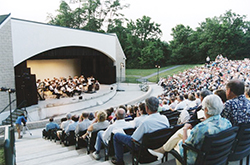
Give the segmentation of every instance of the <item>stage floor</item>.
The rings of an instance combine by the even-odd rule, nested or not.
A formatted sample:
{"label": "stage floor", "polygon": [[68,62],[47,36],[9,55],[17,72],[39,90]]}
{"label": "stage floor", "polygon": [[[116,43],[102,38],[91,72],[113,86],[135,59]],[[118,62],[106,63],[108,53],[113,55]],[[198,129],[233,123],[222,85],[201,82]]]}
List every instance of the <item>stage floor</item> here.
{"label": "stage floor", "polygon": [[[100,90],[95,93],[89,94],[91,93],[85,93],[80,96],[84,97],[80,100],[78,95],[70,98],[52,99],[45,100],[39,101],[37,105],[34,105],[27,108],[29,114],[29,118],[30,122],[43,120],[47,119],[52,116],[56,118],[60,118],[66,114],[70,112],[70,113],[79,115],[84,111],[90,112],[94,112],[98,110],[103,110],[107,109],[111,107],[118,107],[119,105],[132,104],[136,104],[143,101],[148,97],[152,95],[156,96],[162,93],[163,91],[162,87],[161,87],[156,84],[151,84],[149,89],[146,93],[140,90],[139,84],[120,83],[120,84],[105,85],[101,85]],[[113,90],[110,89],[113,88]]]}

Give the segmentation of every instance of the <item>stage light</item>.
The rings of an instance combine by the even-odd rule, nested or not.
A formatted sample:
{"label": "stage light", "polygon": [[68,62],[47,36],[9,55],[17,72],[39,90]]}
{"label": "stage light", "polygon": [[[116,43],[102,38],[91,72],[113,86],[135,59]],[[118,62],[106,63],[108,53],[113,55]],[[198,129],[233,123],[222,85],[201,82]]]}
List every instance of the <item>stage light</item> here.
{"label": "stage light", "polygon": [[17,91],[14,89],[3,87],[2,88],[1,86],[0,91],[4,92],[8,91],[6,92],[13,93]]}

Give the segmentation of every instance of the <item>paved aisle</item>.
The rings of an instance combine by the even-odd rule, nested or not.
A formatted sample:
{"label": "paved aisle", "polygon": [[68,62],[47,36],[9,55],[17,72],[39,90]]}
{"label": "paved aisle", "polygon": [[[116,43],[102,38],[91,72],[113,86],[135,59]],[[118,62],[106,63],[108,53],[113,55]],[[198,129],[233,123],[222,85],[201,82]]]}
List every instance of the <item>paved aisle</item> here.
{"label": "paved aisle", "polygon": [[[41,137],[41,133],[42,129],[35,129],[31,131],[33,135],[31,137],[27,132],[22,139],[17,139],[15,144],[16,146],[16,157],[17,165],[80,165],[78,164],[86,165],[90,164],[101,165],[112,165],[111,161],[104,161],[104,155],[103,157],[104,151],[101,151],[102,158],[98,161],[94,159],[91,155],[87,155],[86,148],[82,148],[76,151],[74,146],[66,147],[58,141],[55,143],[54,141],[46,140]],[[124,155],[125,164],[131,164],[131,156],[129,152]],[[161,164],[160,160],[155,162],[149,164],[154,165]],[[171,165],[175,164],[173,160],[164,164]],[[17,133],[16,136],[17,138]]]}

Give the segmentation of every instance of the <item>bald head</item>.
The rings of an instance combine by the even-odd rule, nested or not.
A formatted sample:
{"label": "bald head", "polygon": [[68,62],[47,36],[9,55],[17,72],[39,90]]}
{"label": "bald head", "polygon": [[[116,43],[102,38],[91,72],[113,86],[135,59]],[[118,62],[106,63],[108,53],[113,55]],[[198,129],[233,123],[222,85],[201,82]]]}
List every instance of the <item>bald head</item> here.
{"label": "bald head", "polygon": [[116,116],[118,120],[120,119],[124,119],[126,114],[124,109],[123,108],[119,108],[116,112]]}

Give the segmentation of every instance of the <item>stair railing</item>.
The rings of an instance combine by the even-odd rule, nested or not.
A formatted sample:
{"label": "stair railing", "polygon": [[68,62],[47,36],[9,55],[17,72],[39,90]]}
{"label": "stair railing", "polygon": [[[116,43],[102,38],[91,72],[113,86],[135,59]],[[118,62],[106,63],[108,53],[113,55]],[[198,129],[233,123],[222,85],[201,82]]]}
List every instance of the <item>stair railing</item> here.
{"label": "stair railing", "polygon": [[[27,116],[27,112],[26,108],[27,102],[28,101],[24,100],[11,112],[10,116],[11,116],[15,113],[17,116],[17,109],[20,109],[21,107],[25,109],[23,110],[26,114],[24,115]],[[16,101],[16,99],[14,100],[3,109],[0,113],[0,114],[6,110],[10,105],[11,104]]]}
{"label": "stair railing", "polygon": [[15,102],[17,100],[15,99],[11,101],[0,113],[0,114],[4,112],[10,105],[11,104]]}

